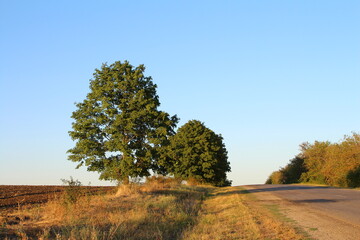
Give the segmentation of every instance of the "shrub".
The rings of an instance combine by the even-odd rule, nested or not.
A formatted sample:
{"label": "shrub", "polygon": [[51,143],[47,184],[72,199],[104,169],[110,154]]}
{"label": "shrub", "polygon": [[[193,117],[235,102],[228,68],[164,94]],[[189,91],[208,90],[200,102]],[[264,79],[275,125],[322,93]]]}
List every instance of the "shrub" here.
{"label": "shrub", "polygon": [[65,188],[63,199],[65,204],[73,204],[77,202],[80,197],[83,193],[82,192],[81,186],[82,186],[81,182],[79,180],[75,180],[71,177],[70,176],[70,180],[65,179],[61,179],[64,184],[66,185]]}
{"label": "shrub", "polygon": [[350,187],[354,187],[352,188],[359,187],[360,187],[360,165],[358,168],[353,170],[348,173],[347,178],[347,185]]}
{"label": "shrub", "polygon": [[273,172],[269,177],[265,183],[268,184],[284,184],[285,182],[285,178],[282,170],[280,168],[280,170]]}

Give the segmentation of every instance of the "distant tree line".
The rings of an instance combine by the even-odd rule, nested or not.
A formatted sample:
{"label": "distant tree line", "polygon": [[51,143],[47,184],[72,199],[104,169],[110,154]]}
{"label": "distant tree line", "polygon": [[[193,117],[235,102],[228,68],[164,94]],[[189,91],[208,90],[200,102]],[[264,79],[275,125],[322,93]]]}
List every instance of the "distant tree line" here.
{"label": "distant tree line", "polygon": [[332,186],[347,187],[360,187],[360,135],[354,132],[352,135],[343,137],[345,138],[337,143],[316,141],[312,144],[307,142],[300,145],[300,153],[294,158],[284,167],[272,173],[266,181],[267,184],[280,184],[303,183],[309,183],[324,184]]}
{"label": "distant tree line", "polygon": [[156,90],[157,86],[152,81],[151,77],[144,76],[145,66],[141,65],[134,67],[127,61],[123,62],[118,61],[110,65],[104,63],[100,69],[96,69],[90,82],[90,91],[82,102],[76,104],[77,109],[72,113],[73,122],[72,129],[69,134],[75,142],[75,146],[68,151],[70,160],[78,163],[78,167],[85,165],[88,171],[96,171],[100,173],[100,179],[121,181],[126,184],[131,178],[146,177],[152,174],[158,174],[171,176],[185,180],[192,179],[217,186],[226,186],[231,184],[225,174],[231,170],[222,136],[215,133],[201,122],[193,119],[175,131],[179,119],[176,115],[172,116],[165,112],[158,109],[160,102]]}

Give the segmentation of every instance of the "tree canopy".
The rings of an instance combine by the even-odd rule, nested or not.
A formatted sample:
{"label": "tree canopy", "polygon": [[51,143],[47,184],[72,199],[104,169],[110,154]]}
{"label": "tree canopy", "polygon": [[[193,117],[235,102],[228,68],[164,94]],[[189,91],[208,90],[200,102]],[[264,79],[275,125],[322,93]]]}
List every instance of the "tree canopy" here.
{"label": "tree canopy", "polygon": [[168,143],[168,137],[174,134],[174,129],[178,120],[177,115],[171,116],[166,112],[158,110],[160,103],[156,91],[157,86],[152,82],[152,78],[144,76],[145,67],[141,65],[134,67],[127,62],[118,61],[110,65],[103,64],[101,69],[96,69],[90,82],[90,91],[82,102],[76,104],[77,110],[72,113],[73,122],[72,129],[69,134],[75,142],[75,147],[68,150],[69,160],[79,163],[77,167],[85,165],[89,171],[96,171],[100,173],[100,179],[111,180],[120,180],[127,181],[129,177],[139,177],[148,176],[150,170],[159,171],[157,160],[161,152],[160,148]]}
{"label": "tree canopy", "polygon": [[191,120],[181,127],[180,127],[175,135],[170,137],[170,144],[167,148],[167,158],[162,163],[170,173],[174,174],[175,177],[186,179],[192,178],[203,182],[212,184],[216,186],[226,186],[231,185],[231,181],[227,180],[226,173],[230,171],[230,165],[228,161],[227,152],[221,135],[216,134],[201,122],[196,120]]}
{"label": "tree canopy", "polygon": [[297,157],[290,161],[288,165],[281,169],[272,173],[266,182],[267,183],[286,183],[305,182],[321,184],[325,184],[333,186],[348,187],[360,187],[360,134],[354,133],[350,136],[345,136],[343,140],[338,143],[316,141],[312,144],[307,142],[300,145],[301,152]]}

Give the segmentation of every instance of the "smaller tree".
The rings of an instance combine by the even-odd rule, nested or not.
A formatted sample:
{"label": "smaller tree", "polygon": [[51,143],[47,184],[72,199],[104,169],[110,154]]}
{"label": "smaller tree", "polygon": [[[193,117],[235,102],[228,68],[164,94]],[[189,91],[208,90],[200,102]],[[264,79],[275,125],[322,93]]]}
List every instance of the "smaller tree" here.
{"label": "smaller tree", "polygon": [[285,182],[284,172],[283,172],[281,168],[280,170],[272,172],[272,173],[268,178],[265,183],[266,184],[284,184]]}
{"label": "smaller tree", "polygon": [[282,167],[281,171],[283,174],[283,180],[285,184],[298,183],[300,183],[301,175],[307,171],[307,170],[304,164],[304,159],[299,156],[294,157],[296,158],[291,159],[289,163],[283,168]]}
{"label": "smaller tree", "polygon": [[217,186],[227,186],[231,185],[231,181],[227,180],[226,172],[230,172],[230,165],[228,161],[227,152],[221,135],[216,134],[199,121],[195,120],[192,120],[180,127],[175,135],[170,137],[170,144],[167,148],[167,153],[161,164],[171,173],[176,177],[187,179],[191,178]]}
{"label": "smaller tree", "polygon": [[300,145],[301,152],[299,156],[304,159],[304,164],[307,170],[307,171],[302,174],[301,179],[302,182],[318,183],[322,184],[326,184],[326,177],[324,173],[326,162],[327,152],[331,144],[329,141],[323,142],[319,141],[315,141],[314,144],[304,143]]}

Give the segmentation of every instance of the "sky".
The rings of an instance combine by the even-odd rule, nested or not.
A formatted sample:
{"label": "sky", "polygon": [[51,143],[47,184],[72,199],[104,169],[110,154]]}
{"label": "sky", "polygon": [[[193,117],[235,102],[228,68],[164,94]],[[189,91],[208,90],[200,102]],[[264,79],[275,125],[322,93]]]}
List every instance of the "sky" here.
{"label": "sky", "polygon": [[272,172],[287,164],[289,160],[299,153],[299,143],[316,140],[338,142],[345,135],[360,131],[360,1],[305,0],[301,1],[149,1],[34,1],[0,0],[0,184],[60,185],[62,179],[76,178],[86,185],[111,185],[115,183],[98,180],[99,174],[95,172],[87,172],[85,168],[75,169],[76,163],[67,160],[67,150],[75,146],[68,133],[71,129],[71,113],[76,109],[74,103],[83,101],[89,91],[89,82],[95,69],[106,63],[128,60],[134,67],[144,63],[146,67],[145,75],[153,78],[161,104],[160,109],[181,118],[178,127],[193,119],[203,121],[208,128],[223,136],[232,170],[228,175],[235,185],[263,183]]}

